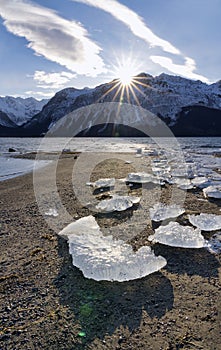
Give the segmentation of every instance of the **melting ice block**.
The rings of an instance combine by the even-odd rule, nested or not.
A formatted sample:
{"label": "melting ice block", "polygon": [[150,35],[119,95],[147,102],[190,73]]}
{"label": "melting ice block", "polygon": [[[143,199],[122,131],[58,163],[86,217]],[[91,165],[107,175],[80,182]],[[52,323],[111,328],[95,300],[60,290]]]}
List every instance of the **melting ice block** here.
{"label": "melting ice block", "polygon": [[215,234],[207,241],[207,245],[206,247],[211,253],[216,254],[221,254],[221,232]]}
{"label": "melting ice block", "polygon": [[211,231],[221,229],[221,216],[219,215],[202,213],[199,215],[189,215],[188,218],[191,224],[204,231]]}
{"label": "melting ice block", "polygon": [[161,184],[161,181],[155,177],[151,174],[143,172],[139,172],[137,173],[130,173],[127,175],[126,182],[137,183],[148,183]]}
{"label": "melting ice block", "polygon": [[56,209],[50,208],[46,213],[45,211],[45,215],[48,216],[57,217],[58,215],[58,213]]}
{"label": "melting ice block", "polygon": [[170,222],[169,224],[165,226],[161,226],[157,229],[155,230],[155,234],[148,237],[148,240],[152,241],[154,243],[159,243],[167,245],[176,247],[189,248],[201,248],[205,246],[205,242],[204,238],[201,234],[201,233],[200,229],[195,229],[191,227],[187,226],[183,226],[176,222]]}
{"label": "melting ice block", "polygon": [[166,205],[162,203],[156,203],[153,208],[150,208],[150,216],[151,220],[157,221],[161,221],[166,219],[173,218],[177,217],[185,212],[185,209],[184,209],[177,205]]}
{"label": "melting ice block", "polygon": [[63,237],[63,238],[68,240],[70,235],[77,235],[83,233],[81,232],[85,232],[87,234],[92,233],[90,234],[96,235],[96,233],[100,232],[99,226],[98,225],[95,219],[91,214],[90,216],[84,217],[73,222],[66,226],[63,230],[59,232],[59,236]]}
{"label": "melting ice block", "polygon": [[127,209],[140,202],[140,198],[139,197],[131,196],[120,196],[116,195],[112,197],[114,198],[103,200],[96,206],[96,209],[106,212],[121,211],[123,211]]}
{"label": "melting ice block", "polygon": [[204,196],[207,197],[219,199],[221,199],[221,185],[216,185],[218,186],[213,185],[215,186],[210,186],[203,189]]}
{"label": "melting ice block", "polygon": [[141,278],[161,269],[167,264],[166,260],[160,256],[155,256],[150,247],[145,246],[134,252],[131,246],[120,240],[115,240],[110,236],[103,236],[99,226],[93,216],[90,216],[80,219],[70,224],[59,233],[62,237],[68,237],[69,251],[72,256],[73,265],[81,269],[85,277],[100,281],[100,280],[117,281],[121,282]]}
{"label": "melting ice block", "polygon": [[104,178],[100,179],[94,182],[87,183],[87,185],[92,186],[97,189],[100,188],[110,188],[114,187],[115,183],[115,178]]}
{"label": "melting ice block", "polygon": [[207,177],[201,176],[197,176],[191,180],[192,184],[197,187],[201,187],[201,188],[207,185],[209,180],[208,179]]}
{"label": "melting ice block", "polygon": [[174,182],[178,187],[179,188],[184,190],[188,190],[193,188],[194,186],[189,179],[181,178],[176,178],[175,177]]}

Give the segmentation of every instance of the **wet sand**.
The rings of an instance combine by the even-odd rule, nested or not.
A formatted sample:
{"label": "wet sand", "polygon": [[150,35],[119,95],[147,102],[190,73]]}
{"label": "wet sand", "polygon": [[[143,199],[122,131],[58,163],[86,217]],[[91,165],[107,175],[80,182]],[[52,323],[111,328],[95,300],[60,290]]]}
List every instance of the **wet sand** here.
{"label": "wet sand", "polygon": [[[0,183],[1,220],[0,235],[1,265],[1,316],[0,349],[58,349],[75,350],[86,349],[90,350],[109,349],[135,350],[142,349],[164,350],[188,349],[219,350],[221,346],[220,326],[221,316],[220,256],[212,255],[204,249],[185,249],[168,247],[158,244],[153,246],[156,255],[161,255],[167,259],[167,265],[160,271],[141,279],[122,283],[105,281],[99,282],[84,278],[80,270],[73,266],[68,251],[67,242],[59,237],[50,226],[50,217],[48,222],[39,210],[33,189],[33,178],[31,173]],[[71,179],[73,166],[76,161],[74,154],[59,160],[57,175],[57,183],[59,194],[63,204],[71,216],[75,219],[91,214],[90,210],[80,204],[75,195]],[[198,213],[203,212],[219,214],[221,201],[205,201],[201,191],[194,190],[188,192],[185,202],[186,213],[177,220],[186,223],[188,213]],[[91,179],[93,181],[101,177],[109,177],[114,174],[116,178],[125,177],[128,172],[133,170],[133,165],[117,160],[113,160],[95,169]],[[136,233],[129,241],[135,249],[146,244],[150,245],[147,238],[154,230],[149,222],[144,230]],[[135,211],[128,210],[126,215],[96,216],[100,226],[113,226],[125,221],[127,215],[134,215]],[[50,174],[50,166],[40,170],[43,187]],[[161,190],[161,199],[166,201],[169,190],[167,186]],[[50,187],[46,187],[45,195],[50,197]],[[61,229],[69,222],[60,220]],[[134,188],[134,193],[139,195],[141,188]],[[204,236],[209,239],[213,232]]]}

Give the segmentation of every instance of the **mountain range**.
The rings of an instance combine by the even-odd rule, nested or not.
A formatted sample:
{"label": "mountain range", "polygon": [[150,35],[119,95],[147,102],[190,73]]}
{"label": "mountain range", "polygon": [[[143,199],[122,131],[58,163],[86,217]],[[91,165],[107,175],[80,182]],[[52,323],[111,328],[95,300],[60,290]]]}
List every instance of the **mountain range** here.
{"label": "mountain range", "polygon": [[[145,73],[142,73],[134,78],[133,89],[133,93],[129,90],[125,89],[124,94],[120,93],[118,81],[114,80],[108,83],[100,85],[94,88],[74,89],[76,88],[66,88],[58,92],[49,100],[38,101],[33,98],[26,99],[10,97],[0,97],[0,136],[41,136],[48,132],[59,120],[67,114],[83,107],[98,103],[110,102],[113,101],[121,103],[125,102],[134,105],[139,105],[145,109],[153,113],[165,122],[176,136],[221,136],[221,81],[211,84],[207,84],[198,80],[194,81],[178,76],[172,76],[163,73],[155,77]],[[96,123],[96,116],[90,113],[86,116],[82,116],[82,124],[86,126],[85,136],[111,136],[113,127],[107,122],[111,119],[107,116],[104,125],[96,128],[89,128]],[[120,136],[141,136],[136,131],[117,125],[115,125]],[[145,118],[139,121],[145,124]]]}

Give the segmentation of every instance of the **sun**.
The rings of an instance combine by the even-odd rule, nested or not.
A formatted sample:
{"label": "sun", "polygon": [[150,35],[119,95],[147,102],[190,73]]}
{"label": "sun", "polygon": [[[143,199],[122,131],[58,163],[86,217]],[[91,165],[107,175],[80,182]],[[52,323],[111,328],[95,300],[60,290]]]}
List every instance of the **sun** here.
{"label": "sun", "polygon": [[131,67],[125,66],[121,67],[119,67],[118,76],[118,78],[120,82],[123,86],[128,86],[132,83],[134,74],[133,73]]}
{"label": "sun", "polygon": [[133,77],[135,76],[137,70],[134,64],[131,60],[127,59],[129,60],[123,60],[117,64],[114,68],[114,74],[122,86],[127,87],[125,86],[130,86],[133,81]]}
{"label": "sun", "polygon": [[133,58],[129,56],[125,59],[125,57],[121,58],[116,56],[115,58],[116,64],[111,64],[110,73],[110,78],[112,78],[108,89],[102,96],[99,100],[103,100],[107,95],[111,96],[112,102],[117,101],[121,104],[125,102],[140,105],[140,96],[145,95],[143,91],[144,88],[148,87],[147,81],[145,73],[141,74],[141,63],[137,59]]}

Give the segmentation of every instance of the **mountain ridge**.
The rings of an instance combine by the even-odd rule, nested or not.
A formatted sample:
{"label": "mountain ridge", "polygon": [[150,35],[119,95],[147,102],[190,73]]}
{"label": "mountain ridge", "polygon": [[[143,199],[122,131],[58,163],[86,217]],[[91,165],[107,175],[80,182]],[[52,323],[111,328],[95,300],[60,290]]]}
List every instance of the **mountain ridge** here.
{"label": "mountain ridge", "polygon": [[[17,133],[23,136],[39,136],[44,134],[65,115],[78,109],[92,104],[115,101],[120,103],[125,102],[137,105],[137,104],[155,114],[165,122],[177,136],[221,136],[221,80],[209,85],[198,80],[197,81],[177,76],[170,75],[163,73],[158,76],[154,77],[146,73],[142,73],[134,78],[136,98],[132,92],[127,97],[126,88],[123,95],[117,94],[119,86],[117,80],[102,84],[94,88],[86,88],[80,89],[70,88],[66,88],[59,91],[44,105],[40,111],[17,129]],[[88,120],[88,125],[94,124],[93,116],[90,116],[91,120]],[[4,136],[4,131],[2,132],[0,127],[0,135]],[[16,133],[16,129],[12,133]],[[126,134],[124,136],[131,136]]]}
{"label": "mountain ridge", "polygon": [[[9,120],[8,121],[8,125],[4,125],[4,126],[13,127],[20,126],[26,122],[30,119],[36,114],[41,111],[43,107],[48,101],[47,99],[37,100],[32,97],[24,98],[20,97],[6,96],[4,97],[0,97],[0,110],[1,112],[6,114]],[[0,118],[0,123],[2,126],[2,118]],[[11,126],[14,125],[15,123],[15,126]]]}

